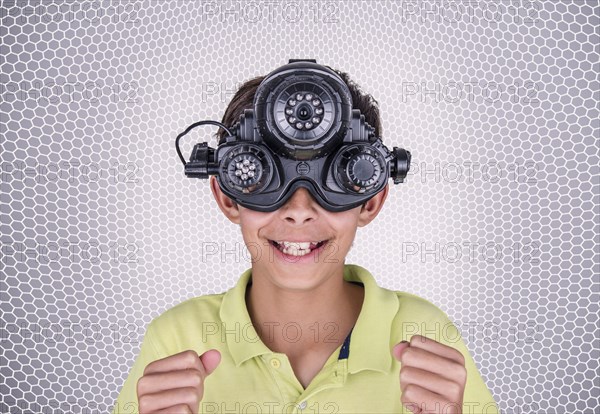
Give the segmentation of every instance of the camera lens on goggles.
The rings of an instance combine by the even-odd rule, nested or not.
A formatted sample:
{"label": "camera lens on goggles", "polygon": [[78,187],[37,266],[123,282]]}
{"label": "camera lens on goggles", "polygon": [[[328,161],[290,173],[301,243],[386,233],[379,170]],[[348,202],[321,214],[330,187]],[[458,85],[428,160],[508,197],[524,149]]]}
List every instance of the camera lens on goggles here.
{"label": "camera lens on goggles", "polygon": [[362,145],[353,145],[346,148],[339,153],[334,162],[335,168],[334,178],[338,184],[345,189],[358,193],[371,193],[381,188],[387,178],[382,173],[385,169],[386,163],[382,156],[379,152],[361,144]]}
{"label": "camera lens on goggles", "polygon": [[312,93],[297,93],[296,96],[288,101],[288,106],[285,110],[286,115],[290,115],[287,119],[292,126],[299,130],[308,130],[312,129],[321,122],[321,116],[324,111],[321,101],[313,97]]}
{"label": "camera lens on goggles", "polygon": [[352,118],[352,101],[348,88],[340,77],[334,72],[320,65],[304,62],[289,64],[277,69],[267,76],[259,86],[254,100],[256,124],[264,140],[275,153],[285,157],[301,160],[310,160],[324,155],[330,152],[341,143],[350,126]]}

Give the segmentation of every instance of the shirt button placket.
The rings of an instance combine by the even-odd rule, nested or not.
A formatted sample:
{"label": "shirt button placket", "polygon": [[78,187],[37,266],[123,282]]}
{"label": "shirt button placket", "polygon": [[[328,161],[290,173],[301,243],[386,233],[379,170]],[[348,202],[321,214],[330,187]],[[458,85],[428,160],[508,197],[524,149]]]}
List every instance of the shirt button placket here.
{"label": "shirt button placket", "polygon": [[306,408],[307,404],[307,402],[306,401],[302,401],[298,406],[299,410],[304,410]]}

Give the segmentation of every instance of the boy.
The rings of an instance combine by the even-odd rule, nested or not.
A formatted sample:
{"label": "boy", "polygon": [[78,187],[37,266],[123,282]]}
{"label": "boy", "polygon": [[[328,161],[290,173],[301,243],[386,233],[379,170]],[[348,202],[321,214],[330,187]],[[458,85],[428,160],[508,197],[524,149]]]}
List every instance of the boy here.
{"label": "boy", "polygon": [[[243,272],[236,286],[225,293],[194,297],[164,312],[150,323],[138,356],[115,404],[114,413],[374,413],[494,413],[498,409],[456,328],[438,307],[410,293],[391,291],[378,286],[373,276],[363,267],[344,263],[358,227],[365,227],[378,215],[388,194],[387,176],[399,175],[399,168],[376,164],[377,154],[369,148],[352,160],[334,165],[353,165],[353,186],[366,185],[361,191],[324,195],[324,184],[290,187],[276,202],[254,190],[269,191],[266,177],[279,167],[285,179],[298,184],[297,175],[306,174],[317,183],[321,174],[309,175],[308,170],[325,164],[312,164],[315,152],[296,152],[285,144],[275,150],[281,163],[266,161],[248,138],[245,149],[247,158],[231,158],[229,167],[209,179],[211,190],[222,213],[239,227],[252,258],[252,267]],[[252,138],[268,124],[262,123],[260,102],[276,102],[263,94],[284,93],[282,89],[318,75],[338,85],[320,95],[339,97],[342,102],[321,102],[310,92],[299,93],[279,106],[294,118],[281,129],[299,135],[328,120],[318,115],[343,106],[346,92],[351,99],[352,109],[364,114],[364,121],[355,113],[346,138],[360,130],[370,137],[380,137],[381,125],[376,100],[362,93],[345,73],[298,59],[270,74],[247,81],[237,92],[221,120],[226,127],[219,130],[219,145],[238,143],[231,131],[239,119],[237,135],[242,136],[245,122],[258,127],[246,129]],[[196,147],[195,170],[203,179],[217,172],[214,153],[202,152],[206,147]],[[308,147],[314,151],[336,150],[324,137]],[[379,170],[382,186],[367,197],[371,184]],[[225,182],[235,183],[253,181],[237,194]],[[282,84],[264,92],[267,84],[285,78]],[[309,125],[295,122],[307,110]],[[290,154],[307,161],[289,165]],[[363,160],[373,160],[374,168]],[[403,173],[408,172],[410,157]]]}

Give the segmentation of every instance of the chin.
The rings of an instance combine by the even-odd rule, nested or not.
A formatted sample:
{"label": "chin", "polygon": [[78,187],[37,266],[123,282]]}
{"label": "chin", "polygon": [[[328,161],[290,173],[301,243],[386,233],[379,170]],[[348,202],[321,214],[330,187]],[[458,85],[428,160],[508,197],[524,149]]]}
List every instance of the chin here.
{"label": "chin", "polygon": [[318,287],[327,281],[333,273],[334,270],[322,263],[315,263],[310,266],[304,266],[300,268],[293,266],[274,266],[269,272],[272,282],[280,287],[285,289],[312,290]]}

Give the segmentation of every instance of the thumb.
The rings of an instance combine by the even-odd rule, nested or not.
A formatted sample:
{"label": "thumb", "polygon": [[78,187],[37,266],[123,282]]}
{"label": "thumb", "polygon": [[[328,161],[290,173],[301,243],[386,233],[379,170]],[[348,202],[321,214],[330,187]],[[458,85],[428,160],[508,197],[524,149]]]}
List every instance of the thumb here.
{"label": "thumb", "polygon": [[215,349],[210,349],[204,353],[200,356],[200,360],[204,367],[207,375],[210,375],[216,368],[219,364],[221,359],[221,355],[219,351]]}
{"label": "thumb", "polygon": [[392,352],[394,357],[399,361],[403,351],[410,346],[410,343],[406,341],[401,341],[401,342],[395,345]]}

